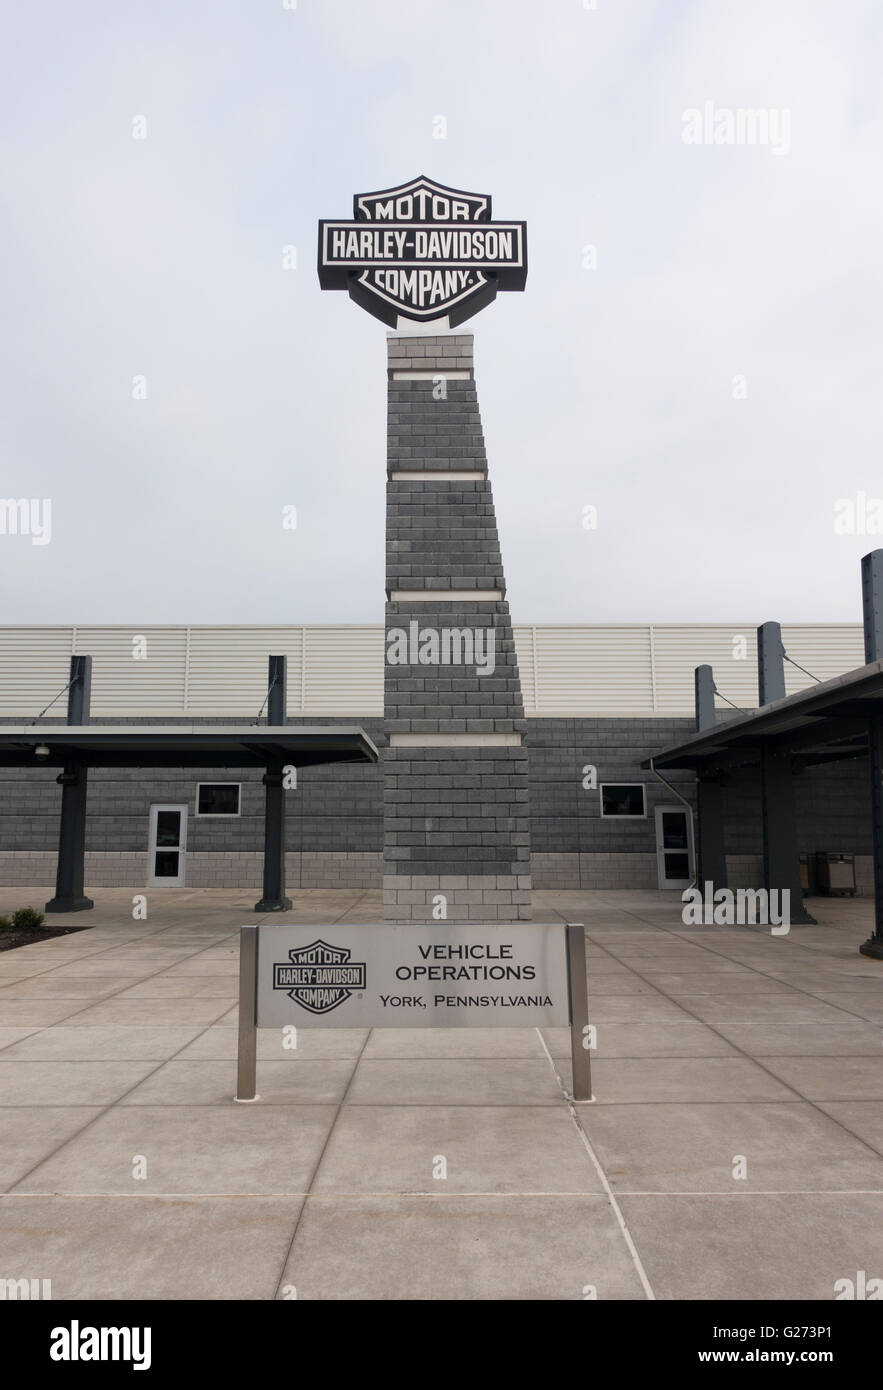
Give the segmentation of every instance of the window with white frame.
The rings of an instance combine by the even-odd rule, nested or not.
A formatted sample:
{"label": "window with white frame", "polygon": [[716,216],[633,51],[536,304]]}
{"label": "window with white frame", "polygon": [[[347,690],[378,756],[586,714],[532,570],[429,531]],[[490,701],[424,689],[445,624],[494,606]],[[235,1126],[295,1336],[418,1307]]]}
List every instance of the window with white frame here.
{"label": "window with white frame", "polygon": [[605,818],[646,818],[645,784],[618,784],[602,783],[600,787],[601,797],[601,816]]}
{"label": "window with white frame", "polygon": [[198,783],[197,788],[197,816],[225,817],[236,817],[240,816],[240,798],[241,784],[229,783]]}

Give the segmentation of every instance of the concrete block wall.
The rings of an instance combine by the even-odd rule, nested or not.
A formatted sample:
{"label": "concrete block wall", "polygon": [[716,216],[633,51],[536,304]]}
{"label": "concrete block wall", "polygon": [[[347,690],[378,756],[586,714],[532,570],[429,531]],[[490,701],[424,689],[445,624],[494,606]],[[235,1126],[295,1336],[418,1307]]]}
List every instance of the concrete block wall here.
{"label": "concrete block wall", "polygon": [[[449,898],[449,915],[458,897],[479,891],[461,880],[493,875],[503,881],[485,890],[511,896],[486,908],[526,907],[513,899],[535,888],[603,888],[656,886],[654,807],[674,799],[639,763],[656,749],[680,742],[690,721],[663,719],[530,719],[522,749],[483,749],[467,761],[454,749],[436,749],[417,772],[411,748],[396,748],[384,765],[334,765],[302,770],[287,813],[287,880],[290,887],[380,888],[383,875],[383,812],[385,784],[403,841],[390,849],[423,850],[396,878],[395,892],[412,896],[392,905],[406,909],[443,891]],[[187,886],[260,887],[264,792],[258,770],[171,770],[151,774],[130,770],[90,773],[86,886],[145,887],[149,806],[155,800],[189,805]],[[806,768],[795,780],[800,850],[855,853],[858,891],[872,893],[868,765],[866,759]],[[52,769],[0,769],[0,883],[25,886],[54,884],[61,793]],[[762,881],[759,780],[750,770],[729,775],[724,786],[729,877],[732,887],[758,887]],[[599,782],[645,782],[648,816],[639,820],[601,819],[599,792],[582,788],[583,767],[596,766]],[[196,783],[199,779],[242,782],[242,816],[230,821],[195,816]],[[445,842],[433,845],[422,822],[448,818],[440,836],[462,835],[465,824],[475,839],[452,873]],[[529,866],[529,872],[499,869],[497,837],[524,833],[531,834],[530,858],[504,861]],[[529,783],[509,786],[511,753],[529,759]],[[502,814],[499,801],[481,797],[483,786],[513,797],[518,815]],[[385,739],[382,720],[345,721],[360,724],[381,747]],[[692,777],[678,773],[676,788],[693,800]],[[399,801],[398,777],[408,778],[405,800]]]}
{"label": "concrete block wall", "polygon": [[[830,851],[872,854],[870,779],[867,757],[847,761],[809,766],[796,773],[794,779],[795,803],[799,846],[802,852]],[[738,855],[762,855],[762,829],[760,817],[760,776],[757,767],[728,774],[723,783],[728,852]]]}
{"label": "concrete block wall", "polygon": [[[388,745],[384,756],[383,877],[384,915],[389,921],[475,920],[517,920],[531,917],[529,796],[523,703],[474,379],[472,335],[418,336],[389,337],[385,710]],[[473,648],[448,664],[425,648],[429,660],[421,661],[416,645],[422,632],[440,635],[445,630],[468,635]],[[407,661],[395,661],[391,639],[409,633]]]}
{"label": "concrete block wall", "polygon": [[[264,792],[260,769],[93,769],[89,775],[86,851],[86,881],[95,887],[118,886],[143,890],[148,874],[148,837],[150,805],[160,803],[188,806],[186,881],[187,887],[262,887]],[[300,769],[297,789],[291,791],[286,820],[286,868],[289,887],[344,887],[379,886],[382,838],[382,778],[379,765],[342,763]],[[0,769],[0,882],[17,886],[55,884],[61,791],[56,782],[57,768]],[[198,782],[240,783],[240,815],[232,818],[201,817],[196,814]],[[357,721],[381,747],[384,741],[383,722],[376,718]],[[311,718],[290,723],[355,724],[349,719]],[[177,720],[166,723],[248,723],[238,719]],[[115,721],[132,724],[156,724],[156,718]]]}
{"label": "concrete block wall", "polygon": [[[286,878],[288,888],[367,888],[381,886],[382,852],[341,851],[332,853],[286,852]],[[258,851],[220,852],[188,851],[186,857],[186,888],[246,888],[260,890],[262,885],[263,857]],[[148,875],[148,857],[146,847],[138,852],[106,851],[87,851],[85,857],[85,881],[91,887],[128,887],[133,893],[144,891]],[[0,885],[51,888],[55,881],[57,856],[54,850],[0,850]],[[151,892],[163,890],[151,887]]]}
{"label": "concrete block wall", "polygon": [[[86,852],[147,852],[148,808],[157,802],[188,805],[188,850],[194,853],[260,852],[263,848],[264,788],[260,769],[91,769],[89,781]],[[292,790],[286,817],[286,848],[289,853],[322,854],[379,853],[382,845],[382,780],[378,764],[341,763],[299,769],[297,790]],[[58,769],[38,767],[0,769],[0,853],[21,850],[52,850],[56,847],[61,793],[56,781]],[[201,817],[196,814],[197,784],[201,782],[240,783],[240,816],[231,818]],[[291,724],[360,726],[381,747],[385,740],[383,722],[375,717],[361,720],[317,718],[287,721]],[[246,724],[243,720],[181,719],[161,721],[168,724]],[[113,722],[156,725],[156,718]]]}
{"label": "concrete block wall", "polygon": [[[859,896],[873,895],[871,805],[869,764],[866,756],[840,762],[810,765],[794,773],[794,791],[799,852],[814,855],[820,851],[855,854],[856,889]],[[723,781],[723,791],[728,871],[731,887],[758,887],[763,881],[759,768],[749,768],[729,773]]]}
{"label": "concrete block wall", "polygon": [[[677,798],[651,773],[639,764],[660,748],[679,741],[692,730],[692,721],[659,718],[637,719],[529,719],[527,741],[530,763],[531,844],[534,887],[546,888],[657,887],[655,809],[659,805],[681,805]],[[646,817],[613,818],[601,816],[601,786],[605,783],[643,783],[645,790]],[[677,772],[664,775],[695,807],[695,781],[691,773]],[[591,776],[585,769],[594,769],[595,788],[582,785]]]}

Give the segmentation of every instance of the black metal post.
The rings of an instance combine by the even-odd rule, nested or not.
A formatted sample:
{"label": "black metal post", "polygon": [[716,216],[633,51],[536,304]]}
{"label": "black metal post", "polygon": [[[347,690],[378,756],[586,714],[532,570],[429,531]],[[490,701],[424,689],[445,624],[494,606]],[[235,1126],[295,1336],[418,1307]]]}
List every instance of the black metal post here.
{"label": "black metal post", "polygon": [[786,890],[790,893],[790,921],[798,923],[814,924],[815,920],[804,907],[797,836],[792,773],[792,759],[790,749],[767,744],[761,750],[762,812],[763,820],[763,861],[764,885],[768,893],[778,889],[780,894]]}
{"label": "black metal post", "polygon": [[[873,934],[859,947],[861,954],[883,961],[883,710],[869,718],[869,754],[872,808],[872,834],[874,877],[875,921]],[[883,659],[883,550],[876,550],[862,558],[862,583],[865,659],[867,664]]]}
{"label": "black metal post", "polygon": [[865,660],[868,665],[883,658],[883,549],[878,549],[863,557],[861,561]]}
{"label": "black metal post", "polygon": [[861,954],[883,961],[883,712],[869,719],[869,752],[872,798],[872,820],[875,920],[873,934],[859,947]]}
{"label": "black metal post", "polygon": [[757,630],[759,704],[762,706],[777,700],[785,698],[784,655],[780,623],[771,621],[761,625]]}
{"label": "black metal post", "polygon": [[[261,912],[285,911],[292,907],[291,900],[285,896],[285,809],[284,763],[277,759],[268,763],[263,779],[265,794],[264,859],[262,899],[255,905],[255,910]],[[286,717],[286,697],[287,657],[270,655],[268,672],[269,692],[267,708],[267,726],[284,725]]]}
{"label": "black metal post", "polygon": [[[62,788],[62,796],[55,896],[45,904],[45,912],[68,912],[91,909],[95,903],[84,894],[84,868],[88,767],[77,760],[70,760],[56,780]],[[92,657],[88,655],[71,656],[67,709],[67,724],[77,726],[88,724],[90,719]]]}
{"label": "black metal post", "polygon": [[729,886],[725,847],[725,831],[723,805],[723,787],[720,775],[708,775],[700,772],[698,779],[698,868],[697,879],[699,883],[711,882],[715,889]]}
{"label": "black metal post", "polygon": [[[770,743],[764,745],[761,752],[761,793],[762,797],[764,885],[768,893],[789,891],[790,896],[790,918],[792,922],[813,924],[815,920],[804,908],[796,822],[791,749]],[[785,697],[784,654],[780,623],[770,621],[757,628],[759,705],[763,706]]]}
{"label": "black metal post", "polygon": [[695,692],[695,709],[696,731],[700,732],[714,727],[716,722],[715,705],[714,701],[715,693],[715,685],[713,673],[713,668],[709,665],[702,665],[695,668],[694,674]]}
{"label": "black metal post", "polygon": [[[697,878],[699,882],[711,882],[715,889],[728,886],[725,846],[722,785],[720,775],[704,773],[700,770],[697,774],[698,805],[697,810],[697,842],[698,865]],[[714,674],[711,665],[702,665],[695,668],[694,674],[695,694],[695,722],[697,733],[713,728],[716,723]]]}

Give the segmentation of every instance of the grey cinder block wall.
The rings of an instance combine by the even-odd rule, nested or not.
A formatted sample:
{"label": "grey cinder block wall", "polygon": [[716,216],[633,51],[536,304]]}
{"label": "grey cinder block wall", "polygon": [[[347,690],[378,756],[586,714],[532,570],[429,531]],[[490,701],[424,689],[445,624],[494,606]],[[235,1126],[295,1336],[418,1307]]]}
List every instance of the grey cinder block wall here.
{"label": "grey cinder block wall", "polygon": [[[527,742],[530,761],[531,854],[534,888],[656,888],[657,880],[654,808],[680,804],[667,788],[639,765],[643,759],[692,732],[692,721],[663,718],[628,719],[602,718],[549,718],[528,720]],[[646,816],[631,818],[604,818],[601,813],[601,787],[604,783],[645,785]],[[691,773],[666,774],[681,794],[693,801],[694,778]],[[593,768],[597,785],[594,789],[585,785],[584,769]]]}
{"label": "grey cinder block wall", "polygon": [[388,418],[385,715],[388,744],[384,754],[383,899],[386,920],[411,922],[529,919],[531,914],[528,779],[524,710],[473,371],[473,337],[466,335],[388,337]]}
{"label": "grey cinder block wall", "polygon": [[[675,803],[667,789],[639,765],[648,754],[684,740],[693,721],[661,718],[527,719],[525,746],[529,748],[530,862],[533,888],[597,889],[657,886],[654,806]],[[258,771],[168,769],[157,773],[96,769],[90,775],[86,847],[86,887],[119,886],[142,892],[146,883],[149,809],[154,802],[189,806],[186,886],[260,889],[263,839],[263,789]],[[297,790],[290,793],[286,823],[286,880],[291,888],[381,888],[383,867],[384,765],[339,765],[301,769]],[[808,767],[794,777],[799,849],[803,852],[827,851],[855,853],[859,891],[872,892],[868,759],[847,762]],[[61,792],[51,768],[0,769],[0,884],[47,887],[54,883]],[[729,775],[724,785],[728,864],[731,886],[757,887],[761,882],[760,801],[757,773],[749,769]],[[631,820],[601,818],[599,792],[582,788],[582,768],[595,765],[599,781],[645,783],[648,816]],[[220,820],[195,815],[197,781],[241,782],[242,810],[239,818]],[[348,721],[362,726],[382,750],[386,741],[382,719],[367,718]],[[690,774],[671,773],[673,784],[692,801],[694,784]],[[314,717],[289,723],[341,723]]]}

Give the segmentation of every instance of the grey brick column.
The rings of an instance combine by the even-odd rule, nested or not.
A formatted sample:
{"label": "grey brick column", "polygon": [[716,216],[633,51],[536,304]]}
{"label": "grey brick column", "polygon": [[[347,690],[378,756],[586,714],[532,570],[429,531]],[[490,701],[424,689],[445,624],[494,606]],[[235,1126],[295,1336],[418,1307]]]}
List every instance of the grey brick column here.
{"label": "grey brick column", "polygon": [[384,915],[388,921],[501,921],[531,918],[526,724],[473,372],[472,334],[436,336],[389,335],[385,718],[389,739],[384,768]]}

